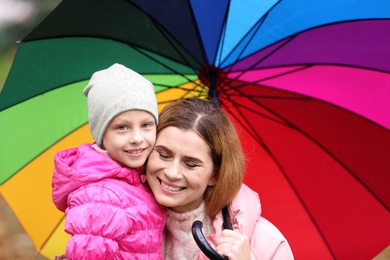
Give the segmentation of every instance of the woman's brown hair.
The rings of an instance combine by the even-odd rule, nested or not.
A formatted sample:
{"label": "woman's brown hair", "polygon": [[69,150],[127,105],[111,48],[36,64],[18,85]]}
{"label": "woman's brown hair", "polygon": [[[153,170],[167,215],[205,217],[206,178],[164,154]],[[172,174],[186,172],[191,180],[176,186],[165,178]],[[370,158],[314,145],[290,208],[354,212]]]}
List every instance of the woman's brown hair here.
{"label": "woman's brown hair", "polygon": [[210,147],[212,160],[214,165],[214,176],[216,180],[216,185],[208,187],[205,194],[206,211],[209,216],[213,218],[223,207],[230,203],[237,194],[241,186],[245,170],[245,160],[239,139],[233,124],[225,112],[223,111],[218,103],[212,100],[204,100],[196,98],[189,98],[176,101],[165,107],[161,112],[159,116],[159,125],[157,129],[157,135],[163,129],[170,126],[176,127],[185,130],[192,130],[198,134]]}

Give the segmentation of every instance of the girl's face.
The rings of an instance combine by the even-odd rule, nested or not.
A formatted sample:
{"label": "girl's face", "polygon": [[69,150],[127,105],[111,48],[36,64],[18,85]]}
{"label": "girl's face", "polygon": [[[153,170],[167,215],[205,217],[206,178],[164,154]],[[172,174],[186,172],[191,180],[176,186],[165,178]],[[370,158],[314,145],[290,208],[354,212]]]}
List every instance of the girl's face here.
{"label": "girl's face", "polygon": [[186,212],[197,208],[203,200],[207,186],[211,186],[215,185],[215,181],[213,177],[213,164],[209,147],[202,138],[192,131],[188,131],[173,127],[167,127],[159,132],[154,150],[149,157],[147,165],[147,179],[150,186],[158,203],[179,213]]}
{"label": "girl's face", "polygon": [[154,117],[148,112],[140,110],[130,110],[121,113],[112,119],[106,130],[102,140],[103,145],[113,159],[131,168],[137,168],[144,165],[146,160],[153,149],[156,139],[156,125]]}

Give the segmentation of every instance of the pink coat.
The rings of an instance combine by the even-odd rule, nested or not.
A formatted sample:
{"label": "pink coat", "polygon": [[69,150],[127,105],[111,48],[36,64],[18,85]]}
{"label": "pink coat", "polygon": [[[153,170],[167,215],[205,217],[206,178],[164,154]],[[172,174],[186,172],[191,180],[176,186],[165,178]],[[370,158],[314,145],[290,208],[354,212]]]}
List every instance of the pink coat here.
{"label": "pink coat", "polygon": [[[260,216],[261,212],[261,207],[260,200],[257,193],[252,190],[244,184],[243,184],[237,196],[229,206],[229,213],[234,229],[238,229],[241,233],[247,235],[250,240],[250,246],[252,259],[263,260],[273,259],[276,260],[287,260],[294,259],[291,249],[287,241],[280,231],[270,222],[264,218]],[[221,211],[213,220],[213,233],[209,235],[207,239],[212,247],[215,248],[217,238],[221,235],[223,219]],[[197,259],[208,259],[202,252]]]}
{"label": "pink coat", "polygon": [[53,200],[58,209],[66,213],[65,231],[72,235],[66,247],[66,253],[67,259],[162,259],[161,247],[162,233],[165,223],[165,214],[163,209],[155,200],[148,186],[140,180],[141,169],[131,169],[121,166],[116,162],[95,151],[90,144],[84,144],[79,147],[63,151],[55,155],[55,167],[52,181],[53,193]]}

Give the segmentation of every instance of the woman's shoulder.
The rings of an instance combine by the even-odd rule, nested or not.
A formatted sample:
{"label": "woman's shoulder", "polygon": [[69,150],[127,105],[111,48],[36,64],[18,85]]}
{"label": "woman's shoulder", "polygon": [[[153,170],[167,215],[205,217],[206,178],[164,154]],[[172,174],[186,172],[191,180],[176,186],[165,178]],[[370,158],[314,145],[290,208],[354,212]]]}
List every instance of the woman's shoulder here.
{"label": "woman's shoulder", "polygon": [[231,220],[233,224],[233,228],[239,229],[241,233],[251,237],[257,221],[260,217],[261,213],[261,206],[259,197],[257,193],[244,184],[243,183],[239,192],[230,204],[229,207],[229,212]]}
{"label": "woman's shoulder", "polygon": [[258,193],[245,184],[243,183],[241,186],[239,193],[253,197],[257,197],[257,199],[259,198]]}
{"label": "woman's shoulder", "polygon": [[234,212],[234,210],[238,210],[242,208],[245,212],[248,211],[252,213],[254,212],[258,215],[260,216],[261,212],[261,204],[259,196],[257,192],[253,190],[245,184],[242,184],[241,188],[236,196],[233,200],[230,207]]}

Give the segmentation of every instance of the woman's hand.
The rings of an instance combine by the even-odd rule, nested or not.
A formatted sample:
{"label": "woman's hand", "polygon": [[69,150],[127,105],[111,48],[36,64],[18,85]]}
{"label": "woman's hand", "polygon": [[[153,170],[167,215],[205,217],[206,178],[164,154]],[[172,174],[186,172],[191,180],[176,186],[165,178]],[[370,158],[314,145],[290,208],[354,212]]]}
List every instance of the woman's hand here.
{"label": "woman's hand", "polygon": [[224,229],[221,235],[217,241],[217,246],[216,250],[218,253],[227,257],[231,260],[246,260],[251,259],[249,241],[248,237],[246,235],[240,234],[238,230],[231,231],[233,230]]}

